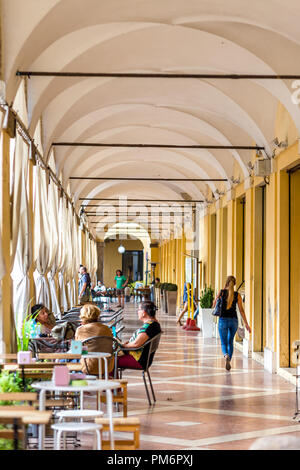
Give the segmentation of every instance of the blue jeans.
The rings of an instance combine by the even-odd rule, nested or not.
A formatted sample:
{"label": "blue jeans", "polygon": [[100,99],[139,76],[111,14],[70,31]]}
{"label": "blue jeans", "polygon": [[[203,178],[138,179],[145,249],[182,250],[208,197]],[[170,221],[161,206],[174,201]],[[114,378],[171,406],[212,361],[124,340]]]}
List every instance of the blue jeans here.
{"label": "blue jeans", "polygon": [[225,318],[219,317],[219,332],[221,343],[221,348],[224,355],[228,354],[231,360],[233,353],[233,343],[234,337],[238,328],[238,318]]}

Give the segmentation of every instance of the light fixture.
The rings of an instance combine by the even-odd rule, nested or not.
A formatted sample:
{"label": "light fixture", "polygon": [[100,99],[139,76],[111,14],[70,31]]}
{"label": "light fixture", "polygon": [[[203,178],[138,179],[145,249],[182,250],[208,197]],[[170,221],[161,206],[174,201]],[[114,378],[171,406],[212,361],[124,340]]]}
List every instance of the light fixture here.
{"label": "light fixture", "polygon": [[121,244],[118,248],[118,252],[121,254],[123,254],[125,251],[125,247]]}
{"label": "light fixture", "polygon": [[278,138],[276,136],[275,139],[273,139],[271,143],[277,148],[286,148],[288,147],[288,143],[287,139],[284,141],[279,142]]}

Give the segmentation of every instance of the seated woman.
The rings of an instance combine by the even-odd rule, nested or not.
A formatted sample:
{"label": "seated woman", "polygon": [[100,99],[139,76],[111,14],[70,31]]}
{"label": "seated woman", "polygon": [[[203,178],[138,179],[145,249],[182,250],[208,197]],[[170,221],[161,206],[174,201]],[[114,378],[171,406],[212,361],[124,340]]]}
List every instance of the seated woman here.
{"label": "seated woman", "polygon": [[38,324],[40,324],[41,328],[39,334],[41,336],[51,336],[51,331],[55,325],[55,318],[53,314],[49,312],[48,308],[41,304],[35,304],[31,309],[31,327],[32,331],[35,331]]}
{"label": "seated woman", "polygon": [[[122,348],[125,348],[125,354],[118,357],[117,365],[121,368],[134,368],[141,369],[145,368],[148,355],[148,350],[149,346],[143,347],[146,342],[161,332],[161,328],[159,323],[155,316],[156,314],[156,307],[154,303],[150,301],[144,301],[139,304],[138,313],[139,320],[143,322],[143,325],[135,331],[130,340],[122,345]],[[141,348],[137,351],[126,351],[127,348]]]}
{"label": "seated woman", "polygon": [[[100,314],[100,309],[92,304],[85,304],[80,311],[80,317],[82,324],[80,327],[78,327],[75,333],[75,340],[82,341],[91,337],[98,336],[105,336],[112,337],[113,335],[111,330],[108,326],[104,325],[98,321]],[[98,358],[87,358],[85,359],[81,359],[82,367],[83,372],[92,375],[98,375]],[[114,359],[113,355],[108,361],[108,374],[112,371],[114,367]],[[101,350],[91,347],[92,352],[102,352]],[[102,364],[102,369],[104,372],[104,368]]]}
{"label": "seated woman", "polygon": [[29,327],[29,336],[30,338],[28,348],[32,353],[35,358],[38,353],[67,352],[69,345],[68,341],[56,340],[54,333],[56,325],[56,321],[54,315],[42,304],[36,304],[31,309]]}

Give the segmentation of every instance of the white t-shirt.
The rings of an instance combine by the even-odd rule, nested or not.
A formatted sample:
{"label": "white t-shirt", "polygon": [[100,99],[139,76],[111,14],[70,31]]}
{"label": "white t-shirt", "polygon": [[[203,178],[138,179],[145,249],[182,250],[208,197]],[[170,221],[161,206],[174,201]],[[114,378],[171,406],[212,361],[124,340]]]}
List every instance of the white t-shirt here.
{"label": "white t-shirt", "polygon": [[104,292],[106,291],[106,287],[103,285],[99,286],[96,286],[94,290],[97,292]]}

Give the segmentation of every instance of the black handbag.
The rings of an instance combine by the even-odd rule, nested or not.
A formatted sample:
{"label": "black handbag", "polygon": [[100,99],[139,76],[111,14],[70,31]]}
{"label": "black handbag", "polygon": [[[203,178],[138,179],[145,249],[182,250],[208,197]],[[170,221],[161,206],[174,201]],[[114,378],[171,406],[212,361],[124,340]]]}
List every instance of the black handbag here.
{"label": "black handbag", "polygon": [[212,315],[217,316],[221,316],[223,304],[223,294],[222,291],[216,302],[216,303],[215,307],[212,313]]}

